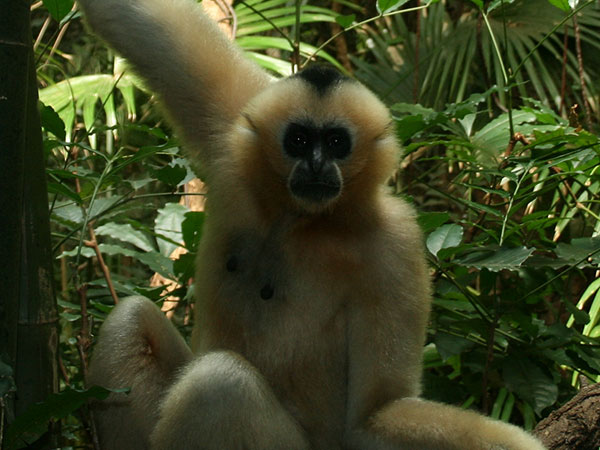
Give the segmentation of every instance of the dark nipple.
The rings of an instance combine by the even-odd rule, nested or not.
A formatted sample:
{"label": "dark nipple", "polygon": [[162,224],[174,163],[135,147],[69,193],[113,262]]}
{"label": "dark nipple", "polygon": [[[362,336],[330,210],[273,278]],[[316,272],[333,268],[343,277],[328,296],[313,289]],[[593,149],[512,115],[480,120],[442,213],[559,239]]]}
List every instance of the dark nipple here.
{"label": "dark nipple", "polygon": [[229,258],[226,263],[226,270],[229,272],[233,272],[237,270],[238,266],[238,260],[236,256],[234,255]]}
{"label": "dark nipple", "polygon": [[274,289],[269,282],[262,287],[262,288],[260,292],[260,295],[263,300],[268,300],[272,298],[274,294]]}

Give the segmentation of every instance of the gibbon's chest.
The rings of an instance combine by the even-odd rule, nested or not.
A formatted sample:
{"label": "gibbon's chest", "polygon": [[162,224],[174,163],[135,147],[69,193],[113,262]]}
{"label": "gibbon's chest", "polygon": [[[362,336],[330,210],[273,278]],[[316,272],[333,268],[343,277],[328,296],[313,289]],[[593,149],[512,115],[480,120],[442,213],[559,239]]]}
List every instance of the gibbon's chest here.
{"label": "gibbon's chest", "polygon": [[198,258],[196,324],[192,345],[195,350],[201,352],[220,349],[232,350],[241,354],[265,377],[282,403],[317,441],[328,443],[328,448],[336,448],[338,439],[342,434],[347,382],[346,370],[347,362],[346,341],[348,282],[356,276],[339,255],[330,253],[336,245],[316,241],[303,244],[288,233],[274,230],[262,235],[251,230],[240,230],[229,234],[225,240],[211,242],[206,230],[203,238],[208,241]]}
{"label": "gibbon's chest", "polygon": [[245,354],[252,352],[254,346],[260,347],[261,351],[276,343],[279,348],[287,348],[297,354],[302,352],[302,346],[312,346],[311,341],[331,332],[332,327],[341,327],[345,320],[344,308],[347,295],[347,281],[353,278],[352,270],[338,251],[332,251],[336,245],[303,240],[283,227],[262,233],[249,229],[235,230],[217,239],[211,239],[210,228],[204,232],[205,244],[198,255],[196,281],[197,319],[203,342],[193,342],[201,348],[228,347]]}

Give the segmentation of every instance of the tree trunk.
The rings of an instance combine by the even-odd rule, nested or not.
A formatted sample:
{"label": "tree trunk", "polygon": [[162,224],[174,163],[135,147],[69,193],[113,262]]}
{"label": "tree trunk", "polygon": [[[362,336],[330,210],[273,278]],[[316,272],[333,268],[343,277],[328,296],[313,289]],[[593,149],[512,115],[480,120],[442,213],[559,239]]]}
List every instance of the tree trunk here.
{"label": "tree trunk", "polygon": [[2,406],[3,419],[11,420],[14,413],[14,398],[12,394],[14,387],[14,370],[16,363],[18,310],[20,290],[20,264],[21,258],[23,174],[23,167],[26,132],[28,62],[29,58],[28,37],[30,32],[28,19],[29,5],[27,1],[0,0],[0,80],[0,149],[0,253],[5,260],[0,275],[0,378],[3,382],[0,386],[0,397],[3,401]]}
{"label": "tree trunk", "polygon": [[7,393],[6,384],[0,384],[6,420],[22,412],[31,404],[45,400],[49,393],[57,391],[57,310],[53,287],[52,262],[44,156],[38,107],[36,75],[31,42],[29,18],[29,2],[24,0],[0,0],[0,104],[0,208],[2,220],[0,239],[0,249],[4,262],[0,276],[0,382],[11,367],[17,393]]}
{"label": "tree trunk", "polygon": [[600,384],[595,384],[581,389],[579,393],[568,402],[560,408],[554,411],[546,418],[539,423],[533,432],[549,450],[597,450],[600,446]]}

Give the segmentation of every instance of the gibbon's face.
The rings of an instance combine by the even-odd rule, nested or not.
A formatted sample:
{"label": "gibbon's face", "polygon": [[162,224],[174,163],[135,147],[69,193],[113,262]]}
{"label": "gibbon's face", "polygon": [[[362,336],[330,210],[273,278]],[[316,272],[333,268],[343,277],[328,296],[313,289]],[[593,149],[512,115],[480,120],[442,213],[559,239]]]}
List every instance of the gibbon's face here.
{"label": "gibbon's face", "polygon": [[313,66],[293,76],[275,83],[253,101],[243,114],[247,122],[246,130],[252,129],[254,138],[249,141],[254,149],[251,153],[262,157],[270,173],[262,176],[275,176],[280,184],[285,186],[290,197],[296,205],[307,212],[315,213],[331,208],[343,194],[359,183],[364,188],[364,180],[357,181],[361,174],[370,175],[369,183],[383,181],[379,173],[384,171],[387,176],[392,168],[390,156],[396,154],[396,143],[390,133],[388,110],[373,94],[357,82],[343,76],[334,69],[322,66]]}

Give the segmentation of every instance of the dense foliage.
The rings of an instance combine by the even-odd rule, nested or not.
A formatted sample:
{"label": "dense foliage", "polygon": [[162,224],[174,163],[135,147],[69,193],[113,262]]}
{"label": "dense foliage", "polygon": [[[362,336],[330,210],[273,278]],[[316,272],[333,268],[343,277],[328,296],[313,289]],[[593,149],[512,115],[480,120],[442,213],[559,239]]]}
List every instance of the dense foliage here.
{"label": "dense foliage", "polygon": [[[234,5],[236,41],[259,63],[282,76],[293,70],[289,60],[300,61],[314,53],[346,71],[350,70],[389,103],[406,154],[399,156],[401,171],[389,182],[396,193],[413,200],[420,214],[435,287],[433,314],[425,354],[425,397],[485,410],[494,417],[531,427],[576,392],[582,376],[595,382],[600,375],[600,201],[600,144],[598,136],[598,57],[600,45],[600,8],[596,2],[567,0],[377,1],[376,22],[358,1],[311,2],[297,18],[292,2],[247,0]],[[6,433],[7,448],[19,448],[45,431],[47,421],[62,419],[63,446],[91,443],[89,418],[83,405],[86,399],[107,394],[102,390],[83,391],[92,338],[117,298],[139,293],[165,305],[185,336],[189,333],[194,254],[202,233],[201,190],[192,187],[193,171],[181,154],[177,140],[156,111],[154,100],[121,59],[84,31],[78,14],[69,1],[55,1],[33,11],[47,167],[61,323],[60,360],[63,393],[19,418]],[[318,46],[345,27],[344,48],[327,46],[328,55]],[[293,37],[302,22],[299,48]]]}

